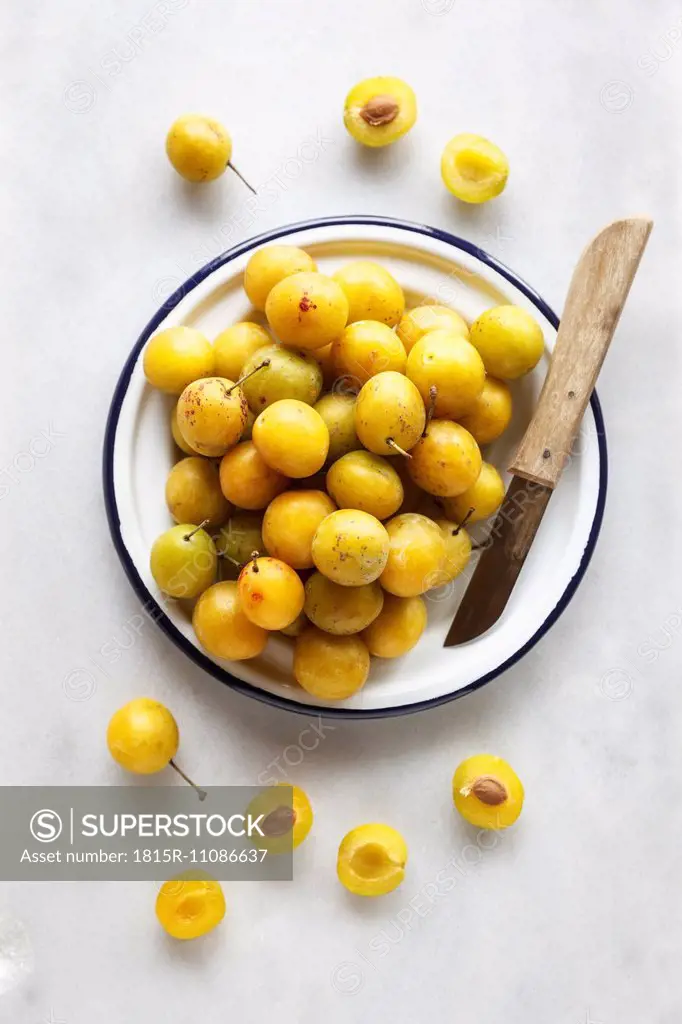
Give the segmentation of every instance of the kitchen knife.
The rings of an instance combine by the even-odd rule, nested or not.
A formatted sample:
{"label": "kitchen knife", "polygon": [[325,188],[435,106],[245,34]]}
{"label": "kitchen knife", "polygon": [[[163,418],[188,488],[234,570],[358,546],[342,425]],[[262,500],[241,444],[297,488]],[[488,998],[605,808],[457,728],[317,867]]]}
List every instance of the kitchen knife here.
{"label": "kitchen knife", "polygon": [[520,573],[551,496],[570,455],[580,424],[651,232],[652,221],[646,218],[632,218],[614,222],[602,230],[585,249],[573,274],[547,375],[533,416],[509,470],[514,476],[444,644],[448,647],[470,641],[487,631],[500,618]]}

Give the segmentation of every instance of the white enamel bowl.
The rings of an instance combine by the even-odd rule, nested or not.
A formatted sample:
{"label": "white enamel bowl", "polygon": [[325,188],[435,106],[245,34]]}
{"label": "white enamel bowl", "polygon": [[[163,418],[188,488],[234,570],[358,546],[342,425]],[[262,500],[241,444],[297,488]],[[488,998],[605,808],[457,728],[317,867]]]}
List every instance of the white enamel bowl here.
{"label": "white enamel bowl", "polygon": [[[491,305],[513,302],[531,311],[543,328],[548,352],[553,348],[558,320],[544,302],[512,272],[471,244],[440,231],[417,225],[371,217],[338,217],[294,225],[251,240],[221,256],[199,272],[166,302],[140,336],[123,370],[112,401],[104,447],[104,490],[112,537],[130,581],[150,615],[194,662],[228,685],[268,703],[313,714],[352,717],[382,716],[420,710],[456,698],[487,682],[515,662],[541,638],[565,608],[586,569],[599,532],[605,497],[607,469],[603,422],[596,395],[587,411],[577,447],[549,507],[507,608],[498,623],[482,637],[458,648],[444,649],[443,641],[470,575],[427,595],[429,626],[418,646],[402,660],[373,660],[369,681],[358,695],[333,707],[314,700],[291,681],[292,644],[287,639],[274,634],[261,658],[232,664],[211,658],[198,647],[186,608],[162,597],[149,571],[149,553],[155,537],[171,525],[163,496],[166,476],[177,455],[169,437],[170,398],[152,390],[145,382],[141,358],[145,341],[159,328],[180,324],[195,326],[212,338],[229,324],[253,315],[242,288],[242,273],[253,249],[276,240],[306,248],[324,272],[330,272],[349,259],[362,256],[379,260],[402,283],[410,307],[425,299],[454,307],[470,321]],[[514,418],[505,436],[487,450],[486,458],[505,470],[531,416],[547,367],[547,355],[532,374],[513,385]]]}

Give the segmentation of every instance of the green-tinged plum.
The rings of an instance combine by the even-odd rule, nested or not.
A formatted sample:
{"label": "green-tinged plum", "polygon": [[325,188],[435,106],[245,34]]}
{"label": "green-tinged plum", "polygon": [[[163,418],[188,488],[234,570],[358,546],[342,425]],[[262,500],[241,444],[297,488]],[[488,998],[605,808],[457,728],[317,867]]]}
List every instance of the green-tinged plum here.
{"label": "green-tinged plum", "polygon": [[255,553],[262,554],[265,550],[262,534],[262,516],[243,512],[234,512],[215,538],[215,543],[220,562],[221,575],[223,579],[236,579],[244,565],[251,560]]}
{"label": "green-tinged plum", "polygon": [[271,344],[254,352],[245,362],[242,371],[245,377],[265,361],[269,364],[245,380],[242,386],[251,410],[257,415],[275,402],[284,399],[294,399],[313,406],[318,398],[322,389],[323,377],[319,363],[312,356],[285,348],[279,345]]}
{"label": "green-tinged plum", "polygon": [[349,452],[359,450],[362,446],[355,429],[355,396],[350,394],[343,394],[331,393],[324,396],[313,406],[326,424],[330,437],[327,462],[332,463]]}
{"label": "green-tinged plum", "polygon": [[166,531],[157,538],[152,547],[150,559],[150,569],[157,586],[165,593],[174,598],[195,598],[215,581],[217,566],[217,554],[213,540],[202,527],[190,524],[180,524]]}

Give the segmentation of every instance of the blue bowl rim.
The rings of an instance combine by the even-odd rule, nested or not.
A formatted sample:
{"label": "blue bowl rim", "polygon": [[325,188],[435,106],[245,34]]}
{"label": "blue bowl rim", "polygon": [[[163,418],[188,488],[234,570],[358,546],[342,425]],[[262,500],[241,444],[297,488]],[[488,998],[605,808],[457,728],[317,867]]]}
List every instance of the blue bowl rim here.
{"label": "blue bowl rim", "polygon": [[559,327],[559,318],[537,292],[504,264],[471,242],[437,228],[392,218],[368,215],[342,215],[312,219],[268,231],[236,245],[202,267],[172,294],[153,316],[136,342],[122,370],[113,395],[106,424],[103,448],[103,484],[106,513],[114,546],[129,580],[145,610],[158,624],[172,641],[197,665],[214,677],[238,692],[272,706],[314,717],[361,719],[392,717],[430,709],[462,697],[480,688],[510,668],[529,652],[551,628],[569,604],[585,574],[595,548],[603,520],[608,480],[608,461],[604,419],[596,391],[591,395],[590,403],[596,424],[600,467],[598,499],[590,534],[578,568],[556,606],[530,639],[502,664],[458,690],[423,701],[384,708],[360,709],[329,707],[320,708],[266,692],[233,676],[192,645],[166,616],[141,579],[123,541],[113,479],[113,467],[116,432],[121,408],[135,364],[146,341],[174,307],[212,272],[252,249],[296,232],[329,226],[368,225],[396,228],[434,238],[469,254],[500,274],[528,298],[555,329]]}

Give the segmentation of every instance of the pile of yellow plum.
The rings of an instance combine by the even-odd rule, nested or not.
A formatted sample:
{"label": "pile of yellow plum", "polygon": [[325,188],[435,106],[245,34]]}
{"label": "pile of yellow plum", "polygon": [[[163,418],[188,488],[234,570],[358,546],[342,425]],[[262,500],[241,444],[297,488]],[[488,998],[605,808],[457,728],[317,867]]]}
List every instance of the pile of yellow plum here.
{"label": "pile of yellow plum", "polygon": [[413,648],[425,629],[427,614],[422,595],[453,580],[466,566],[473,546],[465,526],[493,515],[504,497],[503,479],[483,457],[480,449],[500,436],[511,420],[512,400],[508,383],[533,369],[545,347],[541,328],[526,310],[508,305],[488,309],[470,327],[455,309],[430,304],[406,311],[402,287],[385,268],[367,259],[347,263],[330,276],[320,273],[310,255],[295,247],[276,245],[257,250],[247,264],[243,284],[254,309],[264,312],[269,329],[249,321],[229,326],[211,343],[200,331],[186,326],[170,327],[150,339],[144,352],[144,371],[150,384],[178,397],[170,419],[173,437],[185,456],[172,467],[166,485],[166,502],[176,524],[154,541],[150,569],[159,589],[172,598],[195,601],[191,617],[198,642],[212,656],[233,661],[260,656],[272,631],[294,638],[294,681],[318,699],[338,702],[356,693],[369,677],[370,657],[397,658]]}
{"label": "pile of yellow plum", "polygon": [[[243,287],[267,328],[249,320],[229,326],[212,342],[197,330],[183,325],[160,331],[146,346],[143,363],[148,383],[177,399],[171,413],[171,436],[183,455],[167,476],[166,501],[175,525],[155,540],[149,561],[153,578],[166,597],[188,603],[198,643],[213,657],[236,661],[260,656],[273,632],[293,638],[295,683],[320,700],[335,701],[351,697],[366,683],[371,659],[403,656],[417,644],[427,624],[423,595],[454,580],[466,567],[473,547],[466,526],[493,516],[505,495],[502,479],[480,450],[503,434],[512,416],[509,383],[533,369],[545,348],[541,328],[526,311],[508,304],[488,310],[470,326],[455,309],[427,302],[406,312],[402,287],[385,268],[369,260],[355,260],[326,277],[304,250],[280,244],[257,250],[246,267]],[[123,769],[146,776],[171,767],[204,798],[205,794],[176,764],[180,730],[168,707],[143,697],[120,707],[109,723],[107,741],[111,755]],[[462,760],[452,777],[452,801],[464,819],[482,829],[503,829],[515,823],[523,807],[524,788],[509,763],[484,753]],[[394,890],[403,881],[408,853],[404,836],[386,823],[358,825],[339,841],[337,876],[350,893],[376,897]],[[393,144],[412,130],[417,118],[416,94],[402,79],[380,75],[357,83],[346,96],[342,118],[349,133],[359,144],[376,149]],[[445,187],[460,201],[480,205],[502,194],[510,171],[505,153],[482,136],[461,132],[448,141],[440,158]],[[175,120],[166,137],[166,153],[177,174],[194,184],[215,181],[230,168],[255,192],[232,163],[232,139],[220,121],[189,113]],[[176,939],[194,939],[218,926],[227,909],[219,881],[194,874],[169,880],[159,890],[155,911],[163,928]],[[305,791],[293,786],[291,802],[274,786],[257,798],[266,829],[263,844],[271,854],[300,845],[312,829],[313,810]]]}

